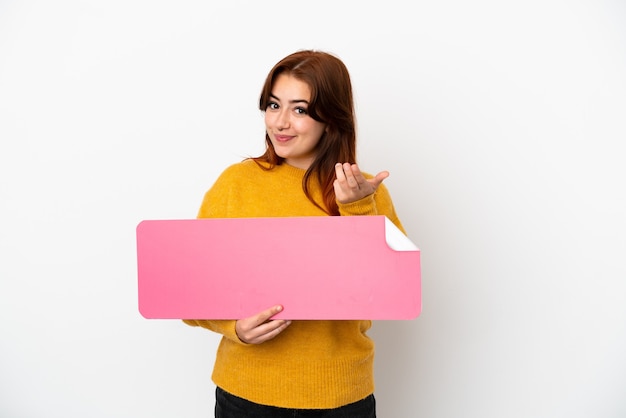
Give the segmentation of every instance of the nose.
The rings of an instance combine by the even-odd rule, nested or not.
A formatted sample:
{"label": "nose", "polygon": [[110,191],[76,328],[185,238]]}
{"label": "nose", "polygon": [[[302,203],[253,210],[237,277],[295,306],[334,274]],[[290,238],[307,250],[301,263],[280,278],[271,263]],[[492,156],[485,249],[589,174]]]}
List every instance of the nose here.
{"label": "nose", "polygon": [[288,110],[286,109],[280,109],[278,113],[276,115],[276,121],[275,119],[277,129],[282,130],[288,128],[290,123],[289,119]]}

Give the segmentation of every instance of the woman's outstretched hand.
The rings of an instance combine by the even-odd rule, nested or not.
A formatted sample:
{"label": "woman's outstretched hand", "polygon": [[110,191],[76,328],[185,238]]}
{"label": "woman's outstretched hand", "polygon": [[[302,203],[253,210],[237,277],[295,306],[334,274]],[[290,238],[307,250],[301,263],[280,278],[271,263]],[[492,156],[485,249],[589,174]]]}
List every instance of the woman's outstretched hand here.
{"label": "woman's outstretched hand", "polygon": [[374,178],[366,179],[361,172],[357,164],[343,163],[337,163],[335,166],[336,178],[333,184],[337,201],[344,204],[353,202],[361,199],[374,193],[378,187],[390,174],[386,171],[380,172]]}
{"label": "woman's outstretched hand", "polygon": [[292,321],[279,319],[271,320],[271,317],[282,311],[282,306],[277,305],[251,317],[245,319],[237,320],[235,328],[237,335],[242,342],[249,344],[259,344],[272,339],[278,335],[290,325]]}

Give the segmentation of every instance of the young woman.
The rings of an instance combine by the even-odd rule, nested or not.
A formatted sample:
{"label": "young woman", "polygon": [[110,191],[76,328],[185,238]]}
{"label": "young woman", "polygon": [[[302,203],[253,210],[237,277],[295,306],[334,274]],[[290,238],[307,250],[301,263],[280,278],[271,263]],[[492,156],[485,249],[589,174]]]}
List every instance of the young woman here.
{"label": "young woman", "polygon": [[[385,215],[403,230],[383,181],[389,174],[385,171],[374,176],[361,172],[356,162],[356,129],[352,88],[348,70],[340,59],[326,52],[306,50],[289,55],[276,64],[267,77],[260,96],[260,110],[265,114],[266,134],[266,150],[263,155],[233,164],[224,171],[205,195],[197,217],[204,218]],[[184,320],[189,325],[203,327],[222,334],[212,377],[217,387],[215,413],[218,418],[243,417],[375,417],[373,366],[374,343],[366,334],[372,321],[292,321],[271,319],[283,307],[274,305],[252,317],[235,320]]]}

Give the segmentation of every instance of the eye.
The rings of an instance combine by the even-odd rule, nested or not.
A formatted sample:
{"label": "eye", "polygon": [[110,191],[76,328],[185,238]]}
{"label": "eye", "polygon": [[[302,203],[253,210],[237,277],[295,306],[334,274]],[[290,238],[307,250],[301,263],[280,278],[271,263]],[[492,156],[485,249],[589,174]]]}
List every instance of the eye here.
{"label": "eye", "polygon": [[275,110],[279,108],[279,106],[276,102],[272,101],[271,101],[267,103],[267,108],[271,110]]}
{"label": "eye", "polygon": [[300,115],[307,115],[308,113],[306,108],[302,107],[296,107],[295,110],[296,113]]}

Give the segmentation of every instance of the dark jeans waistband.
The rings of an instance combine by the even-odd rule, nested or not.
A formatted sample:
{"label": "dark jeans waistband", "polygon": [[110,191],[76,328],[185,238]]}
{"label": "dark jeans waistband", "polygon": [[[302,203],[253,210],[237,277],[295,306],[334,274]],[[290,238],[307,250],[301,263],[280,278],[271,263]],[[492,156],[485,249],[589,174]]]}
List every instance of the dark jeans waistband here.
{"label": "dark jeans waistband", "polygon": [[217,386],[216,391],[215,418],[263,418],[267,417],[276,418],[313,418],[317,417],[330,418],[376,418],[376,408],[375,399],[373,394],[357,402],[337,408],[331,409],[294,409],[277,407],[258,404],[236,396],[229,393]]}

